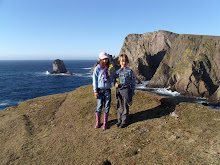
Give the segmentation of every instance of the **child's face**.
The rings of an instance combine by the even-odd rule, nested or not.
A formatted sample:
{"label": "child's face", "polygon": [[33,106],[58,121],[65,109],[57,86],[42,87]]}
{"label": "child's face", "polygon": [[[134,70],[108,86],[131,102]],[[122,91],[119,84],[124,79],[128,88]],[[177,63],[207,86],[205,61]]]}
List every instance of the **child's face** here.
{"label": "child's face", "polygon": [[127,62],[125,60],[121,59],[120,62],[121,68],[126,68],[127,66]]}
{"label": "child's face", "polygon": [[103,64],[106,65],[108,61],[108,58],[104,58],[103,60]]}

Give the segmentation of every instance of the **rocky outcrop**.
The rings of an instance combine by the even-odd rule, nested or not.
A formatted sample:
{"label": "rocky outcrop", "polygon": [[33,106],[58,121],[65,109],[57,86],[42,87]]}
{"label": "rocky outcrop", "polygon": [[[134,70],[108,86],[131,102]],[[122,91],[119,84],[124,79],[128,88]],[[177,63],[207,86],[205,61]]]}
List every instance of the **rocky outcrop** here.
{"label": "rocky outcrop", "polygon": [[168,87],[181,93],[185,95],[203,97],[208,97],[212,95],[216,91],[219,86],[220,82],[220,49],[220,37],[207,36],[185,35],[179,35],[173,44],[173,45],[164,57],[162,61],[155,74],[148,85],[150,87]]}
{"label": "rocky outcrop", "polygon": [[220,37],[216,36],[195,35],[183,34],[177,34],[165,31],[158,31],[158,32],[139,34],[130,34],[126,37],[120,53],[126,53],[131,61],[130,66],[134,71],[137,79],[144,80],[150,80],[148,87],[162,87],[160,88],[168,87],[181,93],[182,94],[190,96],[209,97],[216,91],[220,83]]}
{"label": "rocky outcrop", "polygon": [[126,37],[123,45],[121,49],[120,54],[124,53],[128,55],[130,62],[129,66],[132,68],[135,73],[136,78],[142,81],[149,80],[152,78],[156,71],[165,54],[167,53],[175,40],[177,38],[178,34],[166,31],[161,31],[157,32],[140,34],[130,34]]}
{"label": "rocky outcrop", "polygon": [[53,72],[51,72],[51,74],[55,74],[64,73],[69,75],[73,75],[71,72],[67,71],[67,70],[63,61],[59,59],[55,59],[57,60],[54,60],[53,65]]}
{"label": "rocky outcrop", "polygon": [[220,87],[218,87],[218,88],[215,92],[207,101],[209,104],[216,105],[220,105]]}
{"label": "rocky outcrop", "polygon": [[58,73],[66,73],[67,71],[65,65],[63,61],[59,59],[56,59],[53,63],[53,72]]}

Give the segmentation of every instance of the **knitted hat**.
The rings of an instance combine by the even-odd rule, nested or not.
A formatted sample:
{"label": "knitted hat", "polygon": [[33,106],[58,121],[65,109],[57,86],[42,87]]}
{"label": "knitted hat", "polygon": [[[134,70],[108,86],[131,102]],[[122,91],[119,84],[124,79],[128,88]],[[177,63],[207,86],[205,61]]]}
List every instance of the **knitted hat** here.
{"label": "knitted hat", "polygon": [[99,54],[99,59],[102,59],[100,60],[107,58],[109,59],[109,57],[106,52],[102,52],[100,53]]}

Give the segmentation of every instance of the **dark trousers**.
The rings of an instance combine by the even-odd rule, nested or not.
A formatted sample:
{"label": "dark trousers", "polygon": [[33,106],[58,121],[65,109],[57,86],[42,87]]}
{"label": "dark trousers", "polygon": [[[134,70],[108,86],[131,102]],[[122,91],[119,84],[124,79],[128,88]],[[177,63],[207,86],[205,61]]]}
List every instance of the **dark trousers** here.
{"label": "dark trousers", "polygon": [[118,92],[117,103],[117,109],[118,123],[124,124],[127,125],[129,121],[129,107],[126,99],[119,93]]}

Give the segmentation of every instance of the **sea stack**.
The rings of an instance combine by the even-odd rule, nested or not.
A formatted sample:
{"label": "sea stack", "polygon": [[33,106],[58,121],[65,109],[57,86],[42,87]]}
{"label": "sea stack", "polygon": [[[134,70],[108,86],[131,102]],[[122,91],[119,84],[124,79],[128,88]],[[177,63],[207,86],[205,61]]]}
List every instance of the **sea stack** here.
{"label": "sea stack", "polygon": [[53,72],[50,73],[53,74],[57,74],[62,73],[70,75],[74,75],[70,72],[68,71],[67,70],[63,61],[59,59],[55,59],[57,60],[54,60],[53,65]]}

